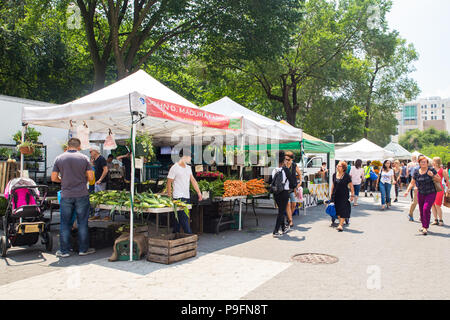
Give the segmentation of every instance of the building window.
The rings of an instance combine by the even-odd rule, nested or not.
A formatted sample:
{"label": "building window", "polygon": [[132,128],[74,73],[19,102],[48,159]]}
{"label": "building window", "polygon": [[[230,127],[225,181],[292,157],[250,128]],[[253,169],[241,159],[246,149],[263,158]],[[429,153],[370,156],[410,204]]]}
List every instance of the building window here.
{"label": "building window", "polygon": [[424,120],[427,120],[427,116],[425,116]]}
{"label": "building window", "polygon": [[416,125],[417,123],[417,106],[404,106],[403,111],[403,121],[404,125]]}
{"label": "building window", "polygon": [[443,115],[442,118],[442,120],[445,120],[445,115]]}

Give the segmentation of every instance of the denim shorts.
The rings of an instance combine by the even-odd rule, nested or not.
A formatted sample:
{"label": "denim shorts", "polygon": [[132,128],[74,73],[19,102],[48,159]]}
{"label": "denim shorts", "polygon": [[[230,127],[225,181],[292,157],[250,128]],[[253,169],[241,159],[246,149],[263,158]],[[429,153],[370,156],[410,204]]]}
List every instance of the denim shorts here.
{"label": "denim shorts", "polygon": [[298,200],[296,197],[294,192],[291,192],[289,195],[289,202],[295,203],[299,201]]}

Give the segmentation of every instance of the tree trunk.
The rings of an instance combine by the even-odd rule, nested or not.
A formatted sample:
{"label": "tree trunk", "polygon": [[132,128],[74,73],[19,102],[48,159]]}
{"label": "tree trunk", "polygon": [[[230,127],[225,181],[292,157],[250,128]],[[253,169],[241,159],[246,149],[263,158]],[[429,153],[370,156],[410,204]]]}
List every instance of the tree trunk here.
{"label": "tree trunk", "polygon": [[93,91],[96,91],[103,88],[105,86],[106,74],[106,66],[102,64],[94,64],[94,69],[95,73],[94,78],[94,82]]}

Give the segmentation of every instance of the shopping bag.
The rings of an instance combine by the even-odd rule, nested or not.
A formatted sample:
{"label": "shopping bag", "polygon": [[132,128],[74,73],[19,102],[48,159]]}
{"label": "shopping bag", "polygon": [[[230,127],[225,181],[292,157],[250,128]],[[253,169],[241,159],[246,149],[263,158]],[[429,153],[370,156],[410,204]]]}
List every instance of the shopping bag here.
{"label": "shopping bag", "polygon": [[86,150],[90,148],[89,137],[89,129],[87,126],[83,125],[78,125],[77,128],[77,137],[81,142],[81,148],[82,150]]}
{"label": "shopping bag", "polygon": [[378,203],[380,199],[380,194],[379,193],[375,193],[373,197],[375,203]]}
{"label": "shopping bag", "polygon": [[450,208],[450,190],[448,190],[444,196],[443,206],[444,205],[446,207]]}
{"label": "shopping bag", "polygon": [[110,131],[105,140],[103,148],[105,150],[112,150],[117,148],[117,143],[116,145],[114,134]]}
{"label": "shopping bag", "polygon": [[336,212],[335,205],[334,203],[330,203],[326,208],[325,212],[331,217],[335,219],[337,217]]}
{"label": "shopping bag", "polygon": [[371,171],[370,174],[370,178],[372,181],[376,181],[378,178],[378,176],[375,172]]}

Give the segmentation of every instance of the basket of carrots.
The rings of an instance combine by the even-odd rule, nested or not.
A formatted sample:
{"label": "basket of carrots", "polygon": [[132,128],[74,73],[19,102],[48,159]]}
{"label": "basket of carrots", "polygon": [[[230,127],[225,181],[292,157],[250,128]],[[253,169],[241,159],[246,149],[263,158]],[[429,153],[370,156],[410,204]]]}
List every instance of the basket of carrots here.
{"label": "basket of carrots", "polygon": [[224,192],[223,197],[244,196],[249,194],[247,188],[247,186],[245,182],[240,180],[226,180],[224,183]]}
{"label": "basket of carrots", "polygon": [[258,195],[268,193],[268,191],[265,186],[264,180],[262,179],[253,179],[248,181],[247,180],[246,184],[249,196],[250,195]]}

